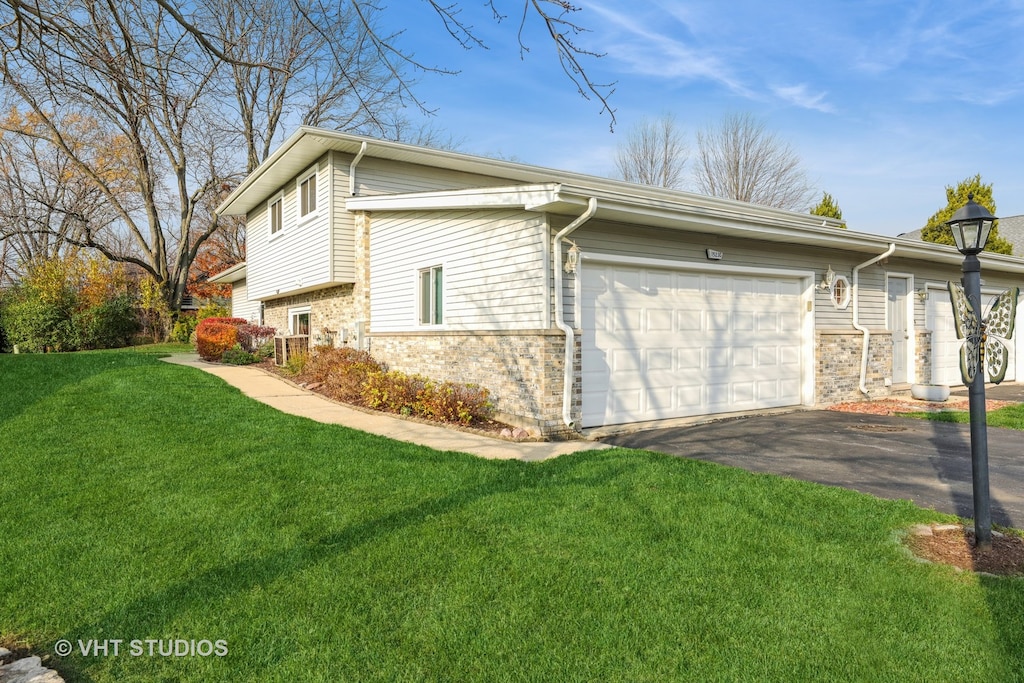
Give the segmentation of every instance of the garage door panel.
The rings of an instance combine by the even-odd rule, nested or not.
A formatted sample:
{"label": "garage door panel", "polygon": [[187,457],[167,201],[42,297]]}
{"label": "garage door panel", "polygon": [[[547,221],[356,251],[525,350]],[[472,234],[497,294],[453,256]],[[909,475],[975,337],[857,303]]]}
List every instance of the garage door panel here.
{"label": "garage door panel", "polygon": [[732,350],[732,366],[735,368],[754,368],[754,348],[749,346],[734,346]]}
{"label": "garage door panel", "polygon": [[[583,321],[594,320],[594,330],[583,328],[583,398],[584,426],[591,426],[797,404],[801,402],[803,342],[800,326],[803,288],[799,279],[792,280],[658,269],[597,266],[583,270]],[[598,327],[601,321],[611,321],[611,327]]]}
{"label": "garage door panel", "polygon": [[672,309],[654,309],[646,311],[646,315],[644,331],[649,333],[654,332],[673,332],[673,319],[674,317]]}
{"label": "garage door panel", "polygon": [[670,371],[674,368],[673,361],[673,350],[670,348],[652,348],[646,350],[644,368],[646,372],[651,373],[661,371]]}
{"label": "garage door panel", "polygon": [[737,311],[732,314],[732,330],[735,332],[753,332],[755,328],[755,314],[751,312]]}

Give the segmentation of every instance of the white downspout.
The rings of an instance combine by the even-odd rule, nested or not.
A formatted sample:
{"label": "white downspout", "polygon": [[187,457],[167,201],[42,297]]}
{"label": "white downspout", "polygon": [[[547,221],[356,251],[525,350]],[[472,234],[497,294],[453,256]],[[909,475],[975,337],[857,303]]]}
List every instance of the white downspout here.
{"label": "white downspout", "polygon": [[575,337],[573,329],[564,322],[562,282],[562,241],[570,234],[592,218],[597,209],[597,199],[593,196],[589,200],[587,210],[555,235],[554,239],[553,258],[555,301],[555,325],[566,335],[565,346],[563,384],[562,418],[565,425],[571,428],[573,424],[571,413],[572,390],[574,374],[574,359]]}
{"label": "white downspout", "polygon": [[863,333],[863,346],[861,364],[859,389],[865,395],[869,394],[866,385],[866,376],[868,363],[870,332],[868,328],[859,322],[859,270],[874,264],[892,255],[896,247],[896,243],[890,243],[885,252],[854,267],[852,274],[853,304],[853,327]]}
{"label": "white downspout", "polygon": [[359,151],[350,164],[349,175],[349,194],[352,198],[356,196],[356,168],[360,162],[367,150],[367,142],[363,140]]}

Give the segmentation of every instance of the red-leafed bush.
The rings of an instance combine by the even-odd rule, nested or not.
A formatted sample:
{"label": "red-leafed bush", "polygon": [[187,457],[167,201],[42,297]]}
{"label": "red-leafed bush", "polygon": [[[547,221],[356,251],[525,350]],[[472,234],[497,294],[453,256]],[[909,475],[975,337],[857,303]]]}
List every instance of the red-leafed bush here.
{"label": "red-leafed bush", "polygon": [[276,333],[276,328],[272,327],[247,324],[237,326],[238,334],[238,341],[243,350],[249,353],[257,353],[263,345],[272,340]]}
{"label": "red-leafed bush", "polygon": [[235,318],[208,318],[201,321],[196,330],[197,352],[203,359],[211,361],[218,361],[225,350],[233,347],[238,341],[238,326],[249,323],[245,319]]}

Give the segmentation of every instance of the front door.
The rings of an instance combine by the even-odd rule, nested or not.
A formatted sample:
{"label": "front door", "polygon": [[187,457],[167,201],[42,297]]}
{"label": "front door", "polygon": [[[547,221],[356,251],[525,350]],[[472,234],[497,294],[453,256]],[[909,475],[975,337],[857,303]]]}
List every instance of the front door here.
{"label": "front door", "polygon": [[909,283],[906,277],[889,277],[887,281],[887,313],[888,327],[892,335],[893,352],[892,369],[892,384],[905,384],[908,380],[908,359],[909,345],[908,304]]}

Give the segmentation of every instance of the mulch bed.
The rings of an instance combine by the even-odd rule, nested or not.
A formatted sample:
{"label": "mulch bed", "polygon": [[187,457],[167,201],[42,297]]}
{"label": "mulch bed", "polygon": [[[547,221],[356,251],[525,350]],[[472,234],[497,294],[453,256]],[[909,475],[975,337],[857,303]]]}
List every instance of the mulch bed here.
{"label": "mulch bed", "polygon": [[[876,415],[898,415],[902,413],[923,412],[935,412],[961,410],[965,411],[969,409],[967,397],[950,397],[946,402],[931,402],[897,398],[859,401],[842,403],[829,406],[828,410],[843,412]],[[986,409],[990,411],[1017,404],[1011,401],[986,400]]]}
{"label": "mulch bed", "polygon": [[993,533],[992,548],[987,551],[981,551],[974,547],[974,533],[972,529],[954,525],[936,527],[922,533],[910,533],[906,540],[907,547],[918,557],[933,562],[953,566],[965,571],[980,572],[1002,576],[1024,576],[1024,539],[1016,535]]}

